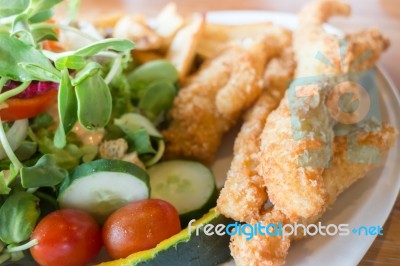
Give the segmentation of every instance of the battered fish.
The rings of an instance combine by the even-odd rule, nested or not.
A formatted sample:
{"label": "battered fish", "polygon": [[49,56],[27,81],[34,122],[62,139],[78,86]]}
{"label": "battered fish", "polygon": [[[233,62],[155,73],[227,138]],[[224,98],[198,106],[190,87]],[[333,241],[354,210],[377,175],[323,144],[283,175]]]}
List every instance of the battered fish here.
{"label": "battered fish", "polygon": [[260,94],[263,85],[262,76],[266,64],[271,58],[279,53],[290,41],[290,35],[288,31],[282,30],[279,35],[267,35],[256,38],[245,39],[238,43],[233,44],[216,57],[205,62],[197,73],[188,79],[179,93],[170,112],[171,124],[162,133],[166,141],[165,158],[184,158],[197,160],[207,164],[211,163],[219,146],[222,137],[240,118],[243,111],[253,104]]}
{"label": "battered fish", "polygon": [[[334,74],[346,75],[349,70],[361,70],[373,68],[380,55],[388,46],[388,41],[375,29],[348,36],[347,46],[343,61],[338,36],[328,34],[323,31],[322,24],[332,15],[349,15],[349,5],[342,2],[331,0],[312,2],[300,12],[300,24],[294,35],[294,41],[295,57],[297,62],[296,79],[311,76],[319,77],[316,81],[321,88],[313,85],[301,87],[296,93],[301,93],[305,95],[318,95],[314,97],[298,97],[295,102],[286,94],[279,107],[270,114],[261,137],[261,148],[259,170],[259,175],[264,177],[269,197],[274,206],[293,221],[318,215],[327,206],[328,194],[322,178],[324,168],[328,167],[332,156],[332,147],[334,135],[333,126],[338,122],[330,115],[326,101],[331,89],[338,83],[330,77]],[[331,63],[314,58],[320,51]],[[361,63],[357,64],[359,59],[355,56],[366,54],[370,55]],[[299,158],[303,154],[308,155],[302,163]]]}
{"label": "battered fish", "polygon": [[221,191],[217,204],[217,210],[227,217],[243,222],[249,222],[253,219],[257,219],[262,211],[261,207],[267,200],[267,193],[263,178],[257,174],[257,168],[259,161],[258,154],[260,150],[260,136],[268,116],[279,104],[286,90],[289,81],[294,75],[295,65],[292,47],[288,46],[280,56],[271,60],[267,67],[264,77],[265,87],[261,95],[254,105],[244,114],[244,122],[238,135],[235,141],[234,150],[234,155],[225,185]]}
{"label": "battered fish", "polygon": [[[250,240],[246,240],[246,236],[240,236],[236,235],[232,237],[230,246],[232,255],[234,258],[237,266],[262,266],[283,265],[285,261],[286,257],[291,241],[295,239],[294,237],[284,239],[279,236],[264,236],[258,235]],[[349,162],[347,155],[347,137],[336,137],[334,142],[333,151],[334,152],[332,168],[326,169],[323,174],[323,182],[328,194],[328,198],[327,202],[328,206],[332,206],[338,196],[346,189],[358,180],[366,175],[366,173],[376,166],[376,164],[357,164]],[[381,131],[375,132],[366,132],[359,134],[358,139],[362,144],[377,148],[381,153],[383,158],[396,141],[398,135],[396,130],[388,124],[384,124]],[[271,223],[277,224],[279,222],[285,224],[290,222],[288,218],[278,210],[274,208],[261,219],[263,225],[265,226]],[[307,219],[297,221],[297,223],[301,223],[306,225],[317,222],[324,212],[323,211],[315,216]],[[256,224],[259,220],[252,220],[250,224]],[[295,238],[299,239],[304,236],[300,234]]]}
{"label": "battered fish", "polygon": [[[287,93],[277,109],[269,115],[261,136],[261,151],[259,155],[259,176],[264,176],[264,185],[258,180],[256,189],[266,189],[273,205],[263,214],[263,203],[254,201],[247,201],[259,205],[252,208],[254,216],[248,215],[243,211],[238,214],[246,214],[239,217],[233,213],[233,217],[250,219],[251,225],[260,222],[265,225],[272,223],[301,223],[306,225],[317,222],[323,214],[335,201],[338,195],[362,177],[378,164],[374,164],[375,154],[365,153],[364,163],[354,163],[349,160],[349,152],[355,152],[356,148],[348,144],[350,139],[357,139],[359,144],[377,148],[382,158],[394,144],[397,138],[397,132],[391,125],[383,124],[381,130],[366,132],[361,128],[351,132],[346,136],[333,137],[332,127],[316,127],[315,131],[324,133],[327,137],[318,141],[299,141],[293,139],[290,111]],[[366,30],[346,37],[347,41],[347,49],[345,54],[339,55],[338,37],[324,33],[321,25],[330,15],[337,14],[347,15],[349,11],[348,5],[338,1],[326,0],[312,3],[304,8],[300,16],[300,25],[295,35],[294,45],[297,63],[296,77],[319,75],[341,74],[350,71],[371,69],[382,52],[388,47],[389,43],[377,29]],[[237,265],[255,266],[284,264],[291,241],[302,237],[302,235],[285,239],[278,236],[266,236],[258,235],[247,241],[245,235],[234,235],[230,246],[232,255]],[[330,168],[305,168],[298,165],[298,155],[305,151],[319,148],[332,142],[332,164]],[[325,126],[333,126],[335,122],[321,105],[305,100],[298,110],[304,119],[299,121],[300,126],[305,122],[320,122]],[[321,61],[311,60],[319,52],[325,56]],[[311,91],[307,87],[303,92],[321,93],[321,91]],[[232,198],[243,204],[247,199]],[[321,102],[325,100],[322,89]],[[248,187],[242,187],[240,191],[246,191]],[[249,186],[251,191],[256,190]]]}

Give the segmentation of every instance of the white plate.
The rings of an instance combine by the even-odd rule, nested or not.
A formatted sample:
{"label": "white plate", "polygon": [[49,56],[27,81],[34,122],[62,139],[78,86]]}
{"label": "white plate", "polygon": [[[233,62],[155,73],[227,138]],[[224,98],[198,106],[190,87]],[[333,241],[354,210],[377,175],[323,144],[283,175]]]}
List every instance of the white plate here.
{"label": "white plate", "polygon": [[[388,217],[397,197],[400,186],[400,146],[399,140],[389,153],[384,165],[368,173],[368,175],[341,195],[333,207],[323,216],[322,224],[339,224],[344,223],[349,224],[351,228],[361,226],[383,225]],[[373,242],[376,237],[368,236],[358,236],[351,234],[347,236],[337,236],[333,237],[315,236],[293,243],[287,258],[287,265],[304,265],[311,266],[315,265],[336,266],[357,265]],[[291,14],[259,11],[223,11],[221,12],[211,12],[207,14],[207,20],[215,23],[226,24],[240,24],[270,21],[293,30],[297,24],[297,17]],[[388,122],[400,130],[400,101],[399,92],[386,74],[380,69],[377,77],[380,94],[380,103],[383,121]],[[212,168],[217,177],[219,185],[223,184],[232,156],[232,148],[237,129],[230,133],[219,152],[216,162]],[[340,31],[326,24],[325,29],[332,33],[341,35]],[[231,261],[225,265],[235,265]]]}

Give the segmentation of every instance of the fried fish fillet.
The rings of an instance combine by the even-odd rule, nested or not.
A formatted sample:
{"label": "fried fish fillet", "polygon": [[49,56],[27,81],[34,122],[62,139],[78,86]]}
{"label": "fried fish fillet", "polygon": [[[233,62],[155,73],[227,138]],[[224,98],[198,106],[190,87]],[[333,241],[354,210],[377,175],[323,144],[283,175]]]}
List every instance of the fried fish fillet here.
{"label": "fried fish fillet", "polygon": [[[269,197],[274,206],[293,221],[303,218],[314,217],[327,207],[328,193],[325,187],[322,175],[331,159],[334,134],[333,127],[336,122],[330,114],[326,102],[329,92],[336,84],[334,79],[328,78],[334,75],[346,75],[349,70],[362,70],[372,68],[382,52],[387,48],[388,43],[381,33],[375,29],[365,31],[347,38],[347,48],[343,57],[340,53],[341,49],[338,36],[328,34],[323,31],[322,24],[332,15],[348,15],[350,10],[348,4],[332,0],[325,0],[311,3],[300,12],[300,24],[294,35],[294,41],[295,57],[297,62],[296,79],[311,76],[317,76],[316,82],[317,86],[312,85],[300,87],[296,92],[303,96],[312,95],[316,97],[297,97],[295,104],[287,93],[278,108],[270,114],[261,137],[261,148],[259,170],[259,175],[264,177]],[[369,55],[360,65],[355,55],[367,54]],[[329,63],[325,60],[317,60],[314,56],[319,53],[325,56]],[[300,159],[304,155],[308,155],[304,161],[302,166]]]}
{"label": "fried fish fillet", "polygon": [[[273,265],[280,265],[284,264],[291,240],[302,238],[302,234],[297,236],[284,239],[279,236],[264,236],[258,235],[248,241],[244,235],[240,236],[236,235],[232,237],[232,241],[230,246],[232,255],[235,259],[236,265],[254,266]],[[333,149],[333,163],[332,167],[325,170],[323,174],[323,182],[328,194],[328,198],[327,203],[328,207],[332,206],[338,195],[353,184],[358,180],[366,175],[366,173],[376,166],[376,164],[356,163],[349,162],[347,154],[348,150],[347,142],[348,136],[335,138]],[[381,131],[358,133],[357,138],[361,144],[377,148],[380,152],[382,157],[387,153],[394,144],[398,135],[396,130],[388,124],[383,124]],[[262,218],[262,224],[265,226],[271,223],[277,224],[279,222],[285,224],[291,222],[288,218],[278,210],[273,209]],[[297,223],[301,223],[306,225],[316,223],[325,211],[322,211],[314,217],[302,220],[298,220]],[[251,224],[257,223],[257,220],[252,220]]]}
{"label": "fried fish fillet", "polygon": [[238,120],[242,112],[252,104],[260,94],[263,85],[262,76],[267,61],[281,51],[290,41],[290,34],[275,36],[267,35],[255,38],[248,38],[233,44],[216,57],[205,62],[197,73],[186,81],[175,100],[170,113],[171,122],[168,128],[162,132],[166,142],[166,158],[185,158],[198,160],[206,164],[212,162],[222,137]]}
{"label": "fried fish fillet", "polygon": [[258,166],[258,154],[260,150],[260,136],[268,116],[279,104],[285,92],[289,80],[294,76],[295,65],[292,47],[288,46],[279,57],[272,59],[268,65],[264,75],[264,89],[261,95],[254,105],[244,114],[244,122],[238,135],[235,141],[234,150],[234,155],[225,185],[221,191],[217,204],[217,210],[227,217],[243,222],[249,222],[253,219],[257,219],[261,212],[261,207],[267,200],[267,194],[263,178],[258,175],[256,167]]}
{"label": "fried fish fillet", "polygon": [[[322,215],[335,201],[338,195],[362,177],[371,169],[377,165],[373,163],[375,154],[366,153],[365,163],[356,163],[349,161],[349,155],[355,152],[356,148],[348,144],[350,139],[357,139],[359,144],[377,148],[383,157],[394,144],[397,138],[397,130],[385,123],[380,130],[367,132],[361,128],[351,132],[346,136],[329,137],[325,139],[325,143],[309,141],[299,143],[293,140],[290,111],[287,94],[277,109],[269,115],[263,132],[261,136],[261,151],[259,155],[259,175],[264,177],[264,183],[257,183],[258,189],[266,187],[273,206],[261,217],[256,215],[249,223],[254,224],[261,221],[265,225],[272,223],[300,223],[305,225],[316,223]],[[377,29],[366,30],[356,34],[346,36],[347,44],[346,54],[335,54],[334,49],[339,50],[337,37],[326,35],[322,30],[322,24],[331,14],[348,14],[348,6],[341,2],[330,0],[311,3],[303,10],[300,16],[300,26],[295,34],[294,45],[297,62],[296,78],[312,75],[340,74],[350,71],[371,69],[382,52],[387,48],[389,43]],[[285,239],[278,237],[257,235],[251,240],[246,240],[246,235],[234,235],[230,246],[232,255],[237,265],[280,265],[284,264],[291,241],[302,237],[302,235]],[[304,168],[298,167],[297,156],[309,148],[318,148],[323,144],[328,144],[332,140],[332,163],[331,168]],[[314,114],[317,121],[325,119],[328,115],[324,109],[320,109],[305,100],[302,112]],[[318,52],[326,56],[319,62],[315,62],[311,59]],[[332,125],[332,121],[325,121],[326,126]],[[310,116],[305,116],[306,120],[314,117]],[[333,134],[322,129],[325,134]],[[313,108],[319,111],[313,113]],[[252,206],[253,210],[258,207]],[[262,209],[261,205],[257,206]]]}
{"label": "fried fish fillet", "polygon": [[[323,167],[302,167],[297,158],[308,150],[317,150],[325,147],[329,147],[334,135],[332,124],[323,101],[316,104],[306,101],[300,104],[300,111],[295,114],[289,109],[289,99],[286,95],[277,110],[268,117],[267,123],[262,134],[259,174],[264,177],[265,181],[268,185],[268,191],[270,199],[278,210],[280,210],[292,219],[314,216],[322,210],[326,200],[326,191],[323,185],[322,177]],[[329,74],[338,70],[330,67],[314,58],[315,54],[320,50],[326,55],[326,50],[339,51],[337,37],[325,33],[322,28],[322,24],[332,15],[348,15],[350,11],[349,5],[334,1],[320,1],[313,3],[302,10],[300,14],[299,26],[294,35],[294,42],[295,56],[297,63],[296,78]],[[298,115],[300,121],[311,121],[316,136],[305,136],[309,139],[300,141],[295,138],[294,132],[297,128],[293,127],[292,119]],[[340,54],[333,54],[328,58],[340,59]],[[304,125],[299,121],[299,132]],[[328,161],[328,157],[319,159],[324,162]],[[315,90],[311,93],[319,93],[323,97],[320,92]]]}
{"label": "fried fish fillet", "polygon": [[[252,219],[256,219],[262,211],[262,206],[267,201],[266,185],[255,169],[258,165],[259,139],[267,117],[275,109],[283,95],[287,80],[292,75],[294,64],[289,52],[287,50],[280,59],[273,59],[266,70],[266,89],[262,94],[257,102],[247,113],[245,117],[245,121],[235,143],[234,156],[231,166],[227,176],[227,180],[219,198],[217,207],[220,212],[230,218],[244,222],[248,222]],[[386,40],[381,38],[381,35],[377,29],[373,29],[347,36],[350,51],[348,55],[353,57],[347,59],[351,62],[355,62],[363,55],[359,53],[370,49],[371,45],[379,46],[372,50],[381,49],[387,46]],[[357,68],[365,68],[377,60],[376,55],[379,53],[373,53],[375,57],[371,57],[367,60],[361,61]],[[361,50],[359,46],[367,46]]]}
{"label": "fried fish fillet", "polygon": [[[231,253],[237,266],[276,266],[284,264],[291,242],[291,238],[284,238],[280,236],[271,236],[267,234],[264,236],[257,233],[251,240],[247,240],[245,235],[240,236],[236,235],[232,236],[230,245]],[[265,219],[261,221],[263,226],[268,226],[268,224],[279,224],[277,222],[288,221],[287,217],[279,211],[274,210],[265,215]],[[258,220],[253,220],[248,222],[253,225],[258,223]]]}

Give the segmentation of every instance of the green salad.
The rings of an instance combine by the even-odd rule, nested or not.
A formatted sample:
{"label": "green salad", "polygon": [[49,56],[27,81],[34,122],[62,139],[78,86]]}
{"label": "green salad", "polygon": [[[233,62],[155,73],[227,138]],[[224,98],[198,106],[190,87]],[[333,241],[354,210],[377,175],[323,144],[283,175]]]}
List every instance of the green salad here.
{"label": "green salad", "polygon": [[[178,72],[172,64],[165,60],[156,60],[140,65],[132,59],[131,51],[136,45],[130,40],[103,37],[99,38],[81,30],[75,18],[79,1],[70,1],[69,18],[61,23],[51,20],[54,6],[62,0],[22,0],[10,1],[0,0],[0,200],[0,264],[22,260],[33,260],[41,265],[85,265],[97,255],[104,244],[111,258],[118,259],[137,251],[153,248],[161,241],[179,232],[191,219],[200,217],[215,205],[217,194],[214,177],[211,171],[200,163],[188,161],[162,161],[165,144],[160,130],[168,123],[168,112],[179,89]],[[60,31],[74,33],[82,42],[81,48],[73,50],[64,50],[59,40]],[[149,236],[145,229],[150,225],[158,229]],[[123,230],[135,233],[117,235]]]}

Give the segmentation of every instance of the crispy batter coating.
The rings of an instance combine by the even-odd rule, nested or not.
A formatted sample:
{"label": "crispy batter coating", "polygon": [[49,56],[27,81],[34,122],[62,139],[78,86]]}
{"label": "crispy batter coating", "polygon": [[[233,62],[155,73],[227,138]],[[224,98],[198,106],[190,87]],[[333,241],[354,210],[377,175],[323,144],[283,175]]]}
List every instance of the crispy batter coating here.
{"label": "crispy batter coating", "polygon": [[372,67],[376,62],[379,58],[382,52],[386,50],[390,45],[390,41],[384,36],[382,34],[380,30],[376,28],[371,28],[362,30],[356,33],[350,34],[346,36],[349,51],[345,60],[345,71],[364,70]]}
{"label": "crispy batter coating", "polygon": [[[271,236],[267,235],[263,236],[257,233],[251,240],[247,240],[245,235],[240,236],[234,235],[231,239],[230,250],[237,266],[267,266],[282,265],[285,261],[286,256],[291,242],[289,238],[284,239],[279,236]],[[278,211],[275,211],[268,213],[267,217],[261,223],[265,226],[272,223],[276,224],[280,222],[288,220],[283,214]],[[259,222],[255,220],[253,220],[248,223],[255,224]]]}
{"label": "crispy batter coating", "polygon": [[[273,205],[266,213],[262,213],[263,205],[260,201],[240,200],[259,205],[249,207],[255,216],[251,217],[251,213],[241,210],[231,215],[232,207],[220,208],[222,212],[226,212],[232,217],[250,219],[251,225],[261,221],[264,225],[277,222],[288,223],[296,222],[305,224],[316,223],[323,214],[335,201],[338,195],[362,177],[376,165],[371,163],[355,163],[348,160],[348,151],[354,152],[354,146],[348,146],[349,139],[355,135],[360,144],[377,148],[383,157],[394,144],[397,138],[397,130],[385,123],[380,131],[365,132],[360,129],[346,136],[334,137],[331,130],[326,132],[324,128],[315,129],[333,135],[323,141],[294,141],[292,131],[287,94],[277,109],[268,116],[266,124],[261,136],[261,151],[258,159],[254,157],[253,162],[259,162],[258,175],[264,177],[264,183],[259,181],[248,184],[237,176],[236,184],[243,184],[239,191],[240,195],[246,195],[245,191],[249,188],[249,193],[266,188],[270,199]],[[324,33],[321,25],[330,15],[337,14],[348,15],[349,11],[348,5],[334,0],[323,0],[309,4],[302,12],[300,16],[300,26],[295,34],[294,45],[297,63],[296,77],[346,73],[350,71],[371,69],[382,52],[388,47],[389,43],[378,30],[372,29],[346,36],[347,44],[347,50],[342,64],[341,56],[338,54],[339,48],[338,38]],[[234,235],[230,248],[237,265],[283,265],[291,241],[302,238],[302,234],[285,240],[279,237],[257,236],[247,242],[245,235]],[[310,149],[316,149],[330,141],[332,142],[332,168],[302,168],[298,166],[297,156]],[[325,126],[333,126],[332,121],[327,120],[328,115],[325,109],[318,109],[309,102],[305,101],[302,111],[306,114],[304,122],[313,118],[319,121],[325,122]],[[327,60],[312,60],[317,52],[323,54]],[[253,170],[254,166],[243,165],[242,173]],[[313,108],[319,111],[313,113]],[[262,194],[264,200],[267,194]]]}
{"label": "crispy batter coating", "polygon": [[[288,94],[282,101],[279,107],[269,116],[261,138],[261,146],[259,174],[264,177],[270,199],[274,204],[276,208],[284,213],[292,220],[317,216],[327,205],[328,195],[322,177],[324,166],[312,167],[302,167],[299,163],[299,156],[314,150],[331,149],[334,136],[333,127],[336,121],[330,115],[325,100],[332,85],[322,85],[322,89],[313,92],[318,94],[319,102],[305,100],[295,114],[290,110]],[[295,55],[297,60],[296,78],[308,76],[322,76],[345,73],[349,70],[359,70],[372,68],[380,55],[387,47],[387,41],[379,31],[373,30],[365,31],[353,36],[348,36],[348,48],[345,55],[344,65],[342,68],[338,37],[324,32],[321,24],[332,14],[347,15],[349,11],[349,6],[339,1],[327,0],[311,3],[300,13],[300,24],[294,36]],[[327,162],[331,153],[329,151],[313,157],[314,161]],[[354,56],[367,53],[371,55],[359,65],[353,65],[360,59]],[[332,64],[313,58],[320,51]],[[306,132],[303,139],[296,140],[294,134],[296,132]],[[294,115],[300,117],[298,124],[293,124]],[[304,87],[303,89],[307,93],[308,88]]]}
{"label": "crispy batter coating", "polygon": [[258,38],[244,39],[239,43],[233,44],[219,55],[203,64],[199,71],[186,82],[176,98],[170,112],[171,122],[168,128],[163,132],[166,142],[166,158],[185,158],[198,160],[207,164],[211,163],[219,146],[222,136],[239,120],[241,113],[253,103],[260,94],[263,85],[262,76],[266,62],[281,51],[284,46],[289,42],[289,38],[279,41],[280,36],[275,36],[276,41],[271,41],[273,36],[266,35]]}
{"label": "crispy batter coating", "polygon": [[280,265],[284,264],[286,256],[290,246],[290,238],[283,239],[278,236],[265,236],[257,235],[250,240],[246,240],[246,238],[242,236],[233,236],[232,241],[230,245],[231,253],[234,259],[237,266],[271,266]]}
{"label": "crispy batter coating", "polygon": [[[285,261],[288,249],[290,245],[290,241],[302,238],[302,233],[297,236],[286,239],[282,239],[281,237],[259,236],[247,241],[245,236],[240,236],[236,235],[232,237],[231,251],[237,265],[283,265]],[[332,168],[326,169],[323,174],[323,181],[328,193],[328,207],[334,203],[338,195],[365,175],[368,171],[377,166],[374,164],[350,163],[347,157],[347,137],[336,137],[334,143],[333,152],[334,152]],[[388,124],[384,124],[381,131],[360,133],[358,137],[360,143],[378,148],[383,158],[394,144],[397,138],[398,134],[396,130]],[[284,224],[290,222],[288,218],[276,209],[274,208],[262,218],[263,225],[280,222]],[[324,211],[313,217],[296,222],[306,224],[316,223]],[[252,225],[259,221],[252,221]]]}
{"label": "crispy batter coating", "polygon": [[[348,160],[347,153],[347,146],[348,136],[344,137],[336,137],[335,139],[333,151],[334,152],[333,159],[333,164],[332,168],[327,168],[324,172],[323,176],[324,184],[328,193],[328,198],[327,205],[330,206],[334,203],[338,195],[342,193],[346,189],[351,186],[354,182],[366,175],[368,171],[369,171],[377,165],[362,163],[354,163]],[[383,159],[389,150],[396,142],[398,134],[397,130],[388,124],[383,124],[381,131],[366,132],[356,133],[359,144],[377,148],[380,152],[381,158]]]}
{"label": "crispy batter coating", "polygon": [[[340,71],[341,59],[339,53],[339,45],[337,36],[326,33],[322,26],[331,16],[346,16],[350,15],[350,5],[347,3],[335,0],[322,0],[320,1],[313,1],[306,5],[299,13],[299,25],[294,34],[294,47],[297,64],[296,77],[305,77],[319,75],[323,75],[334,72]],[[325,55],[335,67],[333,70],[329,65],[315,59],[316,54],[318,52]]]}
{"label": "crispy batter coating", "polygon": [[287,106],[283,102],[276,112],[271,113],[267,121],[267,125],[264,129],[261,139],[261,152],[259,168],[259,175],[264,177],[270,199],[274,203],[277,208],[283,212],[293,220],[303,217],[308,217],[316,215],[323,207],[326,201],[326,192],[323,185],[321,168],[306,168],[300,167],[297,159],[306,149],[319,148],[310,142],[306,143],[303,142],[302,145],[293,139],[290,117],[290,112]]}
{"label": "crispy batter coating", "polygon": [[235,141],[234,150],[234,157],[231,164],[224,187],[221,192],[217,204],[217,210],[227,217],[244,222],[248,222],[259,217],[261,211],[261,207],[267,200],[267,194],[263,179],[257,174],[258,156],[260,148],[260,143],[259,139],[269,113],[273,111],[278,105],[283,96],[289,81],[293,76],[295,65],[292,48],[288,46],[279,57],[272,59],[268,65],[264,75],[265,87],[261,95],[254,105],[244,114],[244,123]]}
{"label": "crispy batter coating", "polygon": [[[259,174],[263,176],[268,187],[269,197],[276,207],[293,220],[303,217],[309,217],[317,215],[324,206],[327,197],[322,178],[323,169],[314,167],[303,167],[299,165],[298,157],[307,150],[320,149],[322,145],[329,145],[333,138],[333,126],[325,113],[323,102],[315,106],[305,101],[301,109],[307,116],[305,120],[316,120],[315,131],[320,132],[325,139],[312,138],[306,141],[299,141],[294,139],[292,123],[292,118],[294,114],[290,111],[287,97],[285,97],[276,111],[269,116],[262,136]],[[337,38],[324,32],[321,25],[332,15],[348,15],[350,6],[336,1],[321,1],[312,3],[302,10],[298,29],[294,35],[295,56],[297,61],[296,77],[323,75],[332,73],[332,68],[314,58],[315,53],[320,51],[326,54],[326,50],[337,51]],[[333,58],[337,59],[340,55],[334,53]],[[314,114],[311,110],[320,109]]]}

